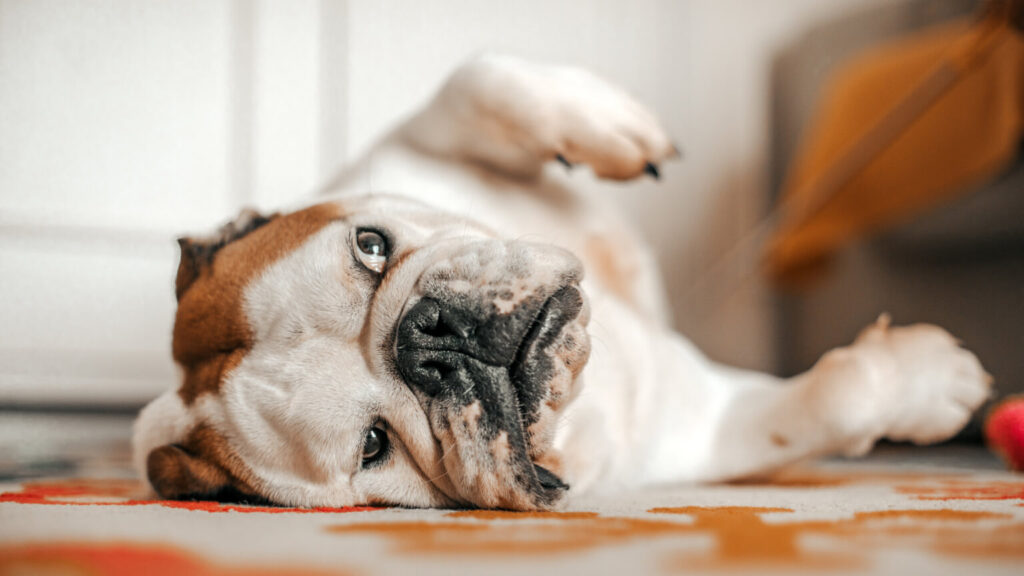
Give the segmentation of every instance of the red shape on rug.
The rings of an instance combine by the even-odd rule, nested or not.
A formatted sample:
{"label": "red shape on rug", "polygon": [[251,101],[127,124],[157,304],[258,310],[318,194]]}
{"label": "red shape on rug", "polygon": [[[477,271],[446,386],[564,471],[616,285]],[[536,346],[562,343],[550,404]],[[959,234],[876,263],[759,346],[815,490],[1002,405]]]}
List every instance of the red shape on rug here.
{"label": "red shape on rug", "polygon": [[[186,574],[192,576],[266,576],[275,575],[290,576],[327,575],[323,571],[294,567],[235,566],[210,561],[192,552],[163,544],[133,543],[46,543],[21,545],[14,547],[0,547],[0,573],[38,573],[54,573],[78,575],[131,576],[143,574],[150,576],[174,576]],[[332,570],[331,575],[344,573]]]}
{"label": "red shape on rug", "polygon": [[[68,479],[55,481],[26,482],[18,492],[8,492],[0,493],[0,502],[11,502],[25,504],[95,506],[123,506],[156,505],[170,508],[212,512],[267,513],[341,513],[370,511],[380,508],[363,506],[341,507],[316,507],[308,508],[265,506],[255,506],[240,504],[228,504],[211,501],[190,501],[152,500],[132,498],[142,490],[140,484],[133,480],[103,479]],[[74,498],[90,498],[90,500],[74,500]]]}
{"label": "red shape on rug", "polygon": [[989,414],[984,429],[987,442],[990,448],[1002,458],[1013,471],[1024,471],[1024,396],[1014,396],[1005,400],[994,408]]}

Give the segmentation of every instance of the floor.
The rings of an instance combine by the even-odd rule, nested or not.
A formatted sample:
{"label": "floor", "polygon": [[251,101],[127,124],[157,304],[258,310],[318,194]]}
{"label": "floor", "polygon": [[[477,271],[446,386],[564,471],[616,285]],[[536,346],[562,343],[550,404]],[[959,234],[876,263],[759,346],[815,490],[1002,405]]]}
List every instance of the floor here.
{"label": "floor", "polygon": [[666,486],[637,493],[607,494],[580,499],[558,513],[526,514],[486,511],[379,509],[286,509],[150,500],[128,469],[129,415],[0,413],[0,573],[125,574],[360,574],[542,573],[573,574],[779,573],[878,574],[1020,574],[1024,559],[1024,476],[1004,472],[998,461],[980,446],[948,446],[926,449],[890,446],[857,461],[833,460],[802,466],[768,482],[704,486]]}

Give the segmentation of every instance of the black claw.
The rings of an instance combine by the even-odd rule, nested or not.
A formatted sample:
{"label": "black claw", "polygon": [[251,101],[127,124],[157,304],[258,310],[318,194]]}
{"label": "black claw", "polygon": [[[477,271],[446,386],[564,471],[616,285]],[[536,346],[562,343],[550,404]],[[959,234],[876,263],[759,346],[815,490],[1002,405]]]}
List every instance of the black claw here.
{"label": "black claw", "polygon": [[534,469],[538,476],[539,481],[542,487],[549,490],[567,490],[570,486],[563,482],[558,476],[546,469],[534,463]]}
{"label": "black claw", "polygon": [[571,169],[573,166],[563,155],[559,153],[560,154],[556,154],[555,159],[560,163],[566,167],[567,169]]}
{"label": "black claw", "polygon": [[660,179],[660,173],[658,168],[654,163],[647,162],[644,168],[644,172],[649,175],[655,179]]}

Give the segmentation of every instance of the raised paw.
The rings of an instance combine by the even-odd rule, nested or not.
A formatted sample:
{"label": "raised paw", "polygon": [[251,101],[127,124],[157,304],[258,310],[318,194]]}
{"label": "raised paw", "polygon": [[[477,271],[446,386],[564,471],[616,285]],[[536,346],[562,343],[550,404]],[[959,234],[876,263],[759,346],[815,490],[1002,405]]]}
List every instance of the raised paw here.
{"label": "raised paw", "polygon": [[[625,91],[589,72],[578,68],[541,65],[506,56],[484,55],[464,65],[451,78],[417,127],[421,128],[414,136],[419,144],[433,150],[455,150],[491,166],[511,172],[528,173],[536,171],[545,162],[557,160],[570,167],[577,164],[588,164],[599,177],[620,180],[646,175],[659,178],[661,162],[680,155],[655,116]],[[438,131],[441,117],[458,120],[460,131]]]}
{"label": "raised paw", "polygon": [[974,354],[960,346],[959,342],[946,331],[934,325],[920,324],[903,327],[890,327],[888,317],[884,316],[859,336],[852,349],[864,351],[872,369],[877,370],[877,401],[885,404],[885,437],[900,441],[906,440],[921,444],[937,442],[951,437],[965,426],[976,409],[990,396],[992,379]]}
{"label": "raised paw", "polygon": [[561,162],[571,165],[581,163],[589,165],[599,177],[622,180],[634,178],[645,174],[656,179],[660,177],[660,164],[667,159],[678,157],[679,153],[654,115],[650,111],[622,89],[584,70],[563,68],[549,70],[553,80],[544,87],[552,107],[549,120],[550,149]]}

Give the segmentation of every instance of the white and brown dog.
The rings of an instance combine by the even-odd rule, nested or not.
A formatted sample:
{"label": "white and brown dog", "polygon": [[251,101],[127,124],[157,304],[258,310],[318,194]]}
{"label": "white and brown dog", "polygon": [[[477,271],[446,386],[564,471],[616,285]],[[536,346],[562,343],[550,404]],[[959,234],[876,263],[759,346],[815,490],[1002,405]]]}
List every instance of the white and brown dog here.
{"label": "white and brown dog", "polygon": [[489,55],[461,67],[428,106],[388,136],[335,183],[332,195],[290,213],[265,217],[247,212],[209,239],[182,239],[172,352],[184,375],[181,384],[145,407],[137,421],[134,442],[136,464],[161,497],[235,499],[303,506],[373,504],[494,507],[521,510],[553,507],[573,492],[683,481],[718,481],[765,473],[813,455],[863,453],[882,437],[927,444],[957,433],[989,392],[989,378],[973,355],[940,328],[924,325],[894,328],[879,320],[848,347],[829,352],[809,372],[789,380],[714,365],[666,325],[661,288],[650,251],[615,213],[545,171],[546,162],[587,163],[601,178],[626,179],[651,173],[676,151],[652,115],[622,91],[581,70],[541,66]]}

